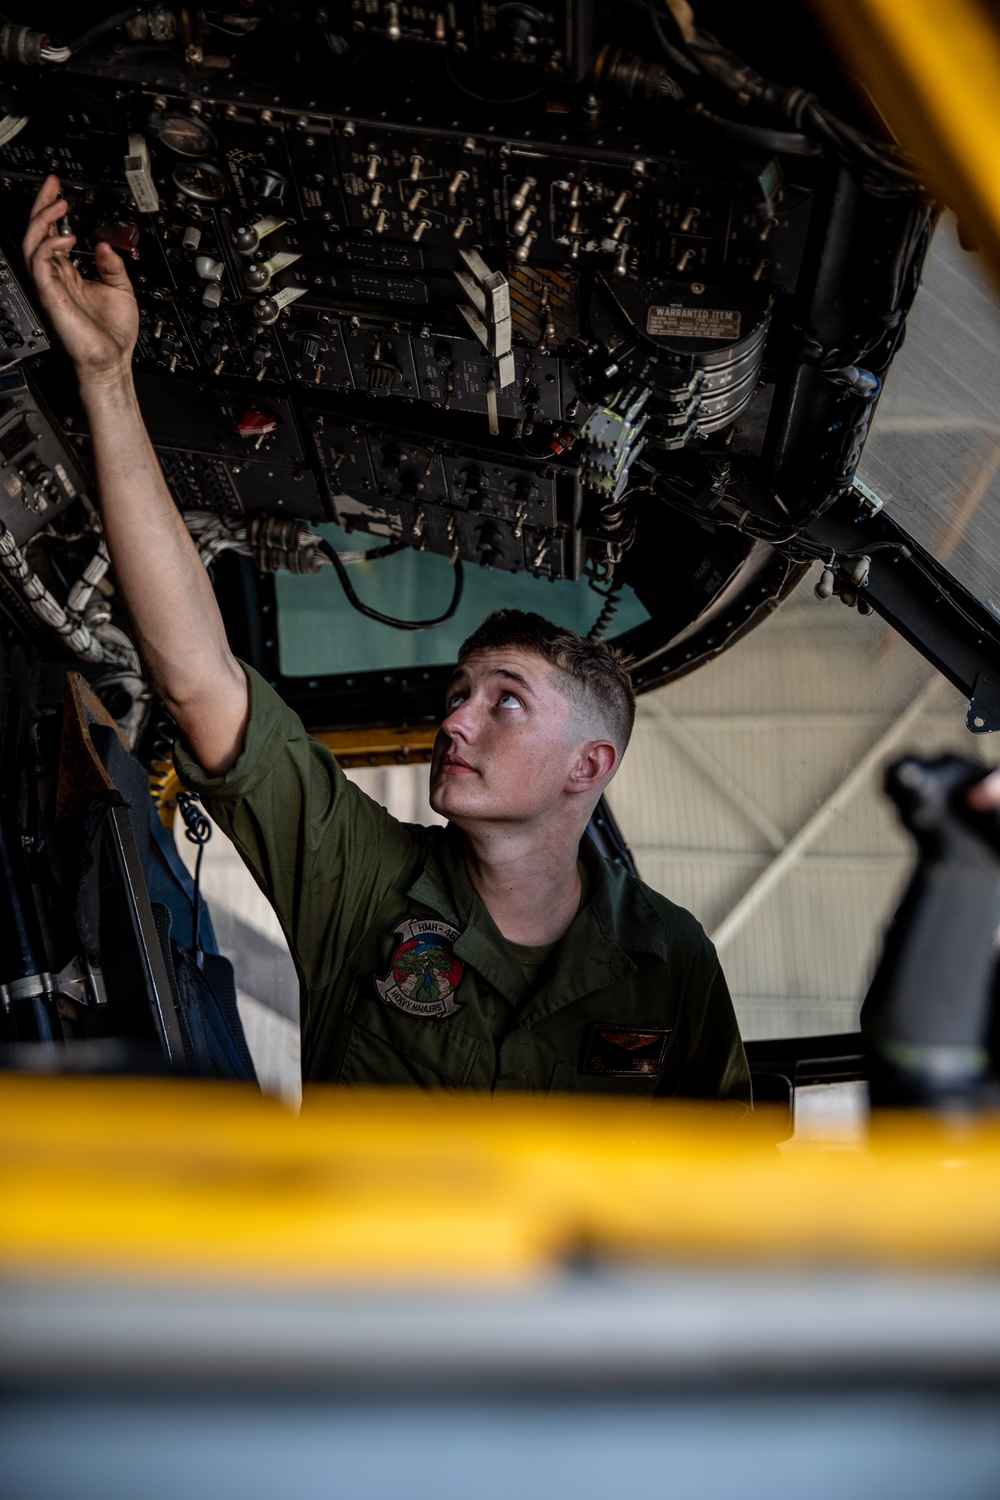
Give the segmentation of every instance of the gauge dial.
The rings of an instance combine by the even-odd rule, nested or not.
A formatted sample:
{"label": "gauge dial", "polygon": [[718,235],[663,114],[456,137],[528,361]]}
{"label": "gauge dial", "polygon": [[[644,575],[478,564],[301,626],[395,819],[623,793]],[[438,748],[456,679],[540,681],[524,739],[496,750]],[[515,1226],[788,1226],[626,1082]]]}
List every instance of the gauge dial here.
{"label": "gauge dial", "polygon": [[216,138],[210,128],[200,120],[177,114],[164,114],[159,122],[157,133],[158,139],[177,154],[187,157],[203,157],[214,153],[217,146]]}
{"label": "gauge dial", "polygon": [[225,198],[228,192],[228,186],[225,178],[219,169],[206,161],[193,161],[180,164],[174,170],[172,177],[174,184],[183,194],[197,201],[211,203],[218,202]]}

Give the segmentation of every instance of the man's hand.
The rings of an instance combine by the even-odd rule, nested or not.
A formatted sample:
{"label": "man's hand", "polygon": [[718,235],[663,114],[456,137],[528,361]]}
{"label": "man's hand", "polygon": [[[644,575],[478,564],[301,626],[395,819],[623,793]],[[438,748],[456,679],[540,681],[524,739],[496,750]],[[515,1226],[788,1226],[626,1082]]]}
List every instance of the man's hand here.
{"label": "man's hand", "polygon": [[123,261],[109,245],[99,242],[95,248],[95,263],[101,281],[83,279],[68,258],[77,237],[56,233],[57,222],[67,213],[67,202],[61,197],[59,179],[51,174],[43,183],[35,200],[22,246],[25,260],[35,281],[41,305],[82,378],[114,376],[128,370],[138,331],[138,308]]}

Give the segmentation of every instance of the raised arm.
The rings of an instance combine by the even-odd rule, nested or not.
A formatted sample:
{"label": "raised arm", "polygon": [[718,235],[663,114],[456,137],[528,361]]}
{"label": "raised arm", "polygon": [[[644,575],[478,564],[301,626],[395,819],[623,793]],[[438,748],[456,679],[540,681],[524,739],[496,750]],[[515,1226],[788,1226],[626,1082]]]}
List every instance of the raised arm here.
{"label": "raised arm", "polygon": [[138,307],[122,260],[107,243],[96,244],[95,259],[99,280],[83,279],[68,258],[76,237],[57,233],[57,222],[68,210],[57,177],[49,176],[37,195],[23,243],[24,257],[36,284],[41,305],[75,365],[91,431],[101,514],[115,576],[152,682],[206,771],[217,775],[234,763],[242,747],[248,712],[246,679],[229,648],[217,603],[205,570],[165,482],[142,419],[132,379],[131,360],[138,329]]}

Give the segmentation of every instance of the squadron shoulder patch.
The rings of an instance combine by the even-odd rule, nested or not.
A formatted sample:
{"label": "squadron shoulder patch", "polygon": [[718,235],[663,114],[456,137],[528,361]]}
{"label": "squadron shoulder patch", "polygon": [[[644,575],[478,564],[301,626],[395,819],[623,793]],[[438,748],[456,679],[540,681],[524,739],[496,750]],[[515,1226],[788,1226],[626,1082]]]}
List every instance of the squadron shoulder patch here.
{"label": "squadron shoulder patch", "polygon": [[620,1025],[597,1022],[586,1030],[578,1073],[585,1075],[613,1077],[632,1077],[657,1075],[662,1069],[671,1028],[632,1028]]}
{"label": "squadron shoulder patch", "polygon": [[458,1011],[464,1005],[455,998],[464,973],[463,963],[452,953],[452,945],[460,935],[459,930],[440,920],[419,917],[404,919],[392,929],[400,938],[387,973],[374,981],[379,996],[386,1004],[414,1017],[442,1017]]}

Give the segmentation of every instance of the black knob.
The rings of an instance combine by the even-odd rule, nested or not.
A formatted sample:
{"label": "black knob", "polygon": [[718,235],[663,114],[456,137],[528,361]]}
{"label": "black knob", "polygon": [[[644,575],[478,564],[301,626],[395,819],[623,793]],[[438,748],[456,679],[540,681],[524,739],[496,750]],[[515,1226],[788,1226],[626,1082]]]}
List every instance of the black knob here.
{"label": "black knob", "polygon": [[376,349],[372,356],[364,361],[368,390],[374,394],[387,395],[401,380],[402,376],[399,367],[383,356],[380,345],[376,345]]}
{"label": "black knob", "polygon": [[263,297],[253,304],[252,315],[257,324],[268,325],[277,321],[281,311],[279,303],[272,297]]}
{"label": "black knob", "polygon": [[232,242],[238,253],[246,255],[251,254],[259,247],[259,235],[255,227],[245,226],[240,226],[232,234]]}
{"label": "black knob", "polygon": [[281,204],[287,187],[287,182],[283,175],[267,167],[251,175],[251,187],[255,199]]}
{"label": "black knob", "polygon": [[535,28],[544,19],[539,11],[529,6],[515,3],[501,6],[497,14],[498,28],[505,37],[512,52],[516,53],[536,40]]}
{"label": "black knob", "polygon": [[501,547],[503,539],[503,534],[495,525],[487,524],[481,531],[478,545],[480,553],[480,565],[488,570],[501,560]]}
{"label": "black knob", "polygon": [[54,477],[51,471],[37,455],[32,455],[24,463],[20,471],[24,479],[37,487],[46,487],[52,482]]}
{"label": "black knob", "polygon": [[268,286],[270,279],[270,273],[264,268],[263,264],[253,264],[246,268],[242,277],[244,287],[249,291],[260,291]]}

